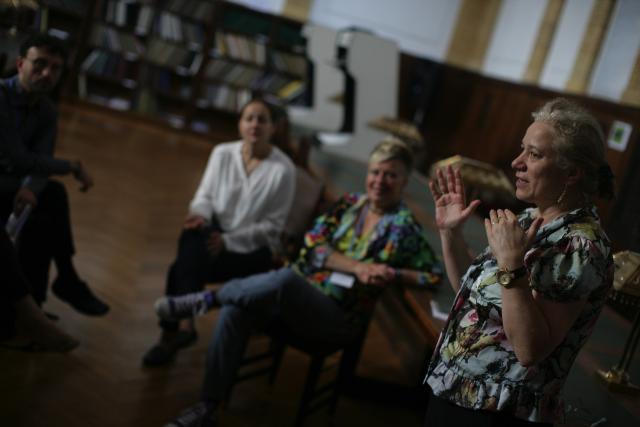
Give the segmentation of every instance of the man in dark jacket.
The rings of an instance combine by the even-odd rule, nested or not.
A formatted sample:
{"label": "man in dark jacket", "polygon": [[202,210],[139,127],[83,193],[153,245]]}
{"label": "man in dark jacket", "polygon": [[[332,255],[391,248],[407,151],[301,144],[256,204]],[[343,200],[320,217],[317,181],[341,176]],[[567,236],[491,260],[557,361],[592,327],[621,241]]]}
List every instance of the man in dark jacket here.
{"label": "man in dark jacket", "polygon": [[[51,174],[72,174],[81,184],[81,190],[86,192],[93,184],[92,178],[80,162],[53,158],[57,128],[57,110],[47,95],[56,87],[63,69],[66,53],[59,39],[43,34],[34,34],[22,44],[16,64],[18,72],[16,76],[0,82],[0,180],[0,223],[4,225],[11,214],[19,215],[28,204],[33,210],[21,234],[18,253],[22,270],[31,286],[31,293],[38,304],[42,304],[46,298],[50,262],[54,260],[58,274],[52,286],[53,292],[80,312],[89,315],[104,315],[110,308],[95,296],[78,276],[72,261],[74,250],[67,193],[63,185],[46,177]],[[24,175],[24,170],[30,170],[30,175]]]}

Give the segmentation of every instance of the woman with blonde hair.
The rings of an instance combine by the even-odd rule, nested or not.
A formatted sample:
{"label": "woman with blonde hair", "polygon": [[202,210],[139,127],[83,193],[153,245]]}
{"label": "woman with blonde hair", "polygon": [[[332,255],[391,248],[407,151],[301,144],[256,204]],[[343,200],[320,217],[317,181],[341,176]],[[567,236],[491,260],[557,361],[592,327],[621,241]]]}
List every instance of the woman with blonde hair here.
{"label": "woman with blonde hair", "polygon": [[527,130],[521,144],[521,153],[511,162],[516,176],[516,198],[534,206],[517,215],[508,210],[492,210],[484,223],[489,246],[475,258],[471,258],[462,234],[462,227],[480,202],[476,199],[467,205],[461,174],[451,168],[437,172],[437,179],[429,184],[435,203],[436,222],[439,229],[447,275],[457,295],[429,366],[426,381],[432,392],[425,424],[430,427],[456,425],[517,426],[550,425],[561,419],[563,404],[560,393],[575,358],[589,336],[604,304],[613,279],[612,245],[601,227],[592,196],[613,197],[613,176],[606,161],[603,132],[595,119],[576,104],[564,99],[554,99],[533,114],[534,121]]}

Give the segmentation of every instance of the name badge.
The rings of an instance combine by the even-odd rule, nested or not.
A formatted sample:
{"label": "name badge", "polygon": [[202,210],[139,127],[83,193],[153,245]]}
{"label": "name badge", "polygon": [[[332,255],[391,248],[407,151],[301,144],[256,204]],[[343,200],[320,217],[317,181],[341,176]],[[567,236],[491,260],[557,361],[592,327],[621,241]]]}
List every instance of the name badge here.
{"label": "name badge", "polygon": [[329,282],[337,286],[343,287],[348,289],[353,287],[355,281],[355,277],[351,275],[346,274],[339,272],[333,272],[329,278]]}

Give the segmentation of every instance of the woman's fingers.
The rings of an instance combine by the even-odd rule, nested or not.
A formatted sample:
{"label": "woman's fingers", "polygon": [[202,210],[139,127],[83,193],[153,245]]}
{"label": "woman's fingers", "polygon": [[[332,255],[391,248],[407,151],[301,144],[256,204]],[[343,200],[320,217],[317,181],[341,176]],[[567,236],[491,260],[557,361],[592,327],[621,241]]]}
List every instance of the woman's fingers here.
{"label": "woman's fingers", "polygon": [[497,211],[493,209],[492,208],[489,212],[489,218],[492,226],[498,224],[499,220],[497,213]]}
{"label": "woman's fingers", "polygon": [[448,193],[455,194],[462,194],[463,190],[463,186],[459,170],[455,169],[450,165],[443,168],[439,168],[436,172],[437,188],[437,192],[440,194]]}
{"label": "woman's fingers", "polygon": [[508,220],[513,221],[517,220],[517,216],[511,211],[508,209],[506,209],[503,211],[505,216]]}
{"label": "woman's fingers", "polygon": [[447,172],[446,176],[447,182],[446,181],[447,187],[447,191],[450,193],[454,193],[456,192],[455,185],[455,176],[453,167],[450,164],[447,168]]}
{"label": "woman's fingers", "polygon": [[444,174],[443,168],[439,168],[436,173],[439,192],[442,194],[447,192],[446,180]]}
{"label": "woman's fingers", "polygon": [[428,185],[428,187],[431,193],[434,200],[437,200],[441,195],[441,194],[438,190],[434,181],[433,180],[429,180]]}
{"label": "woman's fingers", "polygon": [[454,189],[456,193],[461,195],[463,199],[463,204],[467,203],[466,202],[465,198],[464,185],[461,174],[460,169],[456,169],[454,173]]}

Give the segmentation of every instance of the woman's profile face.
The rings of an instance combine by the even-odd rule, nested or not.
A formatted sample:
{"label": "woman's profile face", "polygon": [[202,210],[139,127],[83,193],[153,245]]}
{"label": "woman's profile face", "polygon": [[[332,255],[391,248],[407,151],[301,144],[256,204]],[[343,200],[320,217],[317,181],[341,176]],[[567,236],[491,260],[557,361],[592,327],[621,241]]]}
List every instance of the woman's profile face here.
{"label": "woman's profile face", "polygon": [[522,141],[521,152],[512,162],[512,166],[516,173],[516,197],[520,200],[534,204],[539,207],[545,208],[557,203],[558,198],[564,189],[567,182],[568,173],[557,165],[554,145],[555,131],[552,125],[542,122],[534,122],[528,128]]}
{"label": "woman's profile face", "polygon": [[369,163],[366,181],[366,190],[369,201],[377,207],[382,209],[389,208],[395,205],[401,200],[403,191],[408,181],[407,171],[405,166],[401,161],[394,159],[376,163]]}
{"label": "woman's profile face", "polygon": [[244,142],[252,144],[269,143],[275,129],[269,110],[262,102],[252,102],[243,109],[238,125],[239,133]]}

